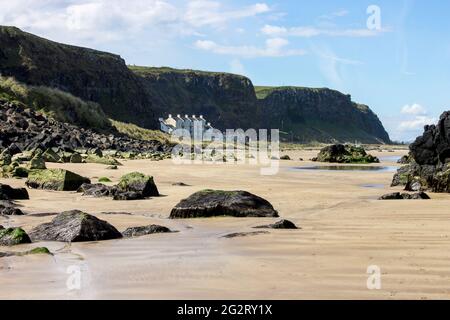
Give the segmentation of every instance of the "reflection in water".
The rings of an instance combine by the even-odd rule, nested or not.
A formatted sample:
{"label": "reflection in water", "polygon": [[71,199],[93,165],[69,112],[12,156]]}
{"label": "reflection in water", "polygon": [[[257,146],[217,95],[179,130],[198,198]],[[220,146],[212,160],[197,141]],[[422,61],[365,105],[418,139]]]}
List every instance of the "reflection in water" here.
{"label": "reflection in water", "polygon": [[314,166],[296,167],[292,168],[293,170],[300,171],[310,170],[327,171],[366,171],[387,172],[396,172],[398,168],[393,166],[374,166],[352,165],[344,165],[340,166],[336,165],[325,165],[321,166]]}
{"label": "reflection in water", "polygon": [[385,186],[382,184],[364,184],[366,185],[361,185],[361,187],[366,188],[380,189],[384,189]]}
{"label": "reflection in water", "polygon": [[380,161],[383,162],[398,162],[401,158],[401,156],[385,156],[383,157],[379,157]]}

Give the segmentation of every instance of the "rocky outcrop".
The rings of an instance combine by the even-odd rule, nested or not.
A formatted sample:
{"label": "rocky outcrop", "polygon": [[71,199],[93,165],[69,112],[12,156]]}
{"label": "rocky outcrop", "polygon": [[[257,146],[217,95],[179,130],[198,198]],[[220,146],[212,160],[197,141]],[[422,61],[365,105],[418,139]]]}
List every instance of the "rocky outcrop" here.
{"label": "rocky outcrop", "polygon": [[60,213],[49,223],[42,224],[31,230],[29,234],[30,238],[34,241],[51,241],[74,242],[94,241],[107,240],[121,238],[122,234],[114,227],[107,222],[99,219],[93,216],[78,210],[73,210]]}
{"label": "rocky outcrop", "polygon": [[155,225],[148,225],[150,226],[131,227],[126,229],[122,234],[125,237],[136,237],[141,236],[158,233],[168,233],[173,232],[168,228],[163,226]]}
{"label": "rocky outcrop", "polygon": [[0,228],[0,245],[5,246],[9,246],[27,243],[31,243],[30,237],[28,235],[23,229],[19,228],[2,228],[4,227]]}
{"label": "rocky outcrop", "polygon": [[245,191],[204,190],[195,193],[179,202],[172,210],[169,217],[173,219],[182,218],[194,218],[220,216],[247,217],[278,217],[278,213],[267,200]]}
{"label": "rocky outcrop", "polygon": [[28,179],[25,184],[30,188],[51,190],[60,191],[76,191],[79,187],[85,183],[90,183],[89,179],[67,170],[61,169],[47,169],[43,170],[32,170],[29,172]]}
{"label": "rocky outcrop", "polygon": [[392,186],[405,186],[405,190],[410,191],[423,191],[430,190],[434,192],[445,193],[450,193],[450,110],[442,114],[437,125],[425,126],[423,135],[418,137],[410,147],[410,162],[408,165],[401,167],[393,177]]}
{"label": "rocky outcrop", "polygon": [[[140,153],[149,152],[169,152],[171,147],[158,141],[146,141],[134,139],[128,137],[117,133],[105,134],[101,134],[89,129],[79,127],[66,123],[60,122],[32,110],[21,104],[13,102],[0,98],[0,149],[5,149],[12,145],[20,152],[40,150],[45,151],[45,155],[40,155],[45,161],[58,162],[69,162],[80,163],[82,159],[74,150],[81,149],[85,150],[94,149],[100,149],[105,150],[110,149],[122,152],[136,152]],[[11,164],[11,154],[8,150],[4,155],[5,159],[0,156],[0,165]],[[112,160],[107,162],[98,156],[91,155],[90,160],[115,165],[118,164]],[[20,124],[23,122],[28,123],[27,127]],[[67,155],[67,159],[64,159],[64,151]],[[55,148],[60,150],[60,152],[55,152]],[[3,164],[3,161],[9,162]]]}
{"label": "rocky outcrop", "polygon": [[3,184],[0,183],[0,200],[28,200],[29,196],[27,190],[24,188],[13,188],[9,185]]}
{"label": "rocky outcrop", "polygon": [[379,200],[429,200],[430,198],[426,193],[422,192],[415,193],[411,194],[410,193],[406,193],[394,192],[396,193],[392,193],[384,195],[379,198]]}
{"label": "rocky outcrop", "polygon": [[269,234],[269,232],[267,231],[256,231],[252,232],[244,232],[232,233],[222,236],[222,238],[234,238],[243,237],[260,235],[265,234]]}
{"label": "rocky outcrop", "polygon": [[363,163],[361,164],[370,163],[380,163],[379,159],[369,154],[367,154],[363,147],[359,147],[348,145],[337,144],[335,145],[327,146],[320,151],[316,158],[311,160],[319,162],[340,163]]}

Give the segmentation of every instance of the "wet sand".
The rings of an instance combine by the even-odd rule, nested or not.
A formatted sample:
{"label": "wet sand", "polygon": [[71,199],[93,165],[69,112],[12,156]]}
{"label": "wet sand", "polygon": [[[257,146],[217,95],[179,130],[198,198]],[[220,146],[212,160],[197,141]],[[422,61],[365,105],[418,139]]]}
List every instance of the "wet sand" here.
{"label": "wet sand", "polygon": [[[104,165],[90,164],[48,164],[49,167],[63,167],[88,177],[95,183],[97,177],[108,176],[115,183],[124,172],[139,171],[153,175],[162,197],[130,202],[84,197],[77,193],[29,190],[31,201],[16,201],[29,216],[0,217],[0,224],[4,226],[21,226],[27,231],[38,224],[52,220],[52,216],[38,217],[31,214],[57,212],[73,209],[83,210],[111,223],[121,232],[128,227],[157,223],[180,232],[92,243],[75,243],[71,244],[44,242],[10,248],[0,247],[0,251],[14,250],[23,251],[39,246],[47,246],[55,256],[33,256],[0,258],[0,299],[284,299],[450,299],[450,195],[431,194],[431,201],[377,201],[378,196],[401,189],[389,187],[393,173],[381,171],[356,172],[352,171],[291,170],[292,167],[317,165],[308,161],[282,161],[279,173],[273,176],[261,176],[258,167],[247,165],[174,165],[171,160],[156,162],[137,160],[126,162],[117,170],[106,170]],[[254,231],[253,226],[274,222],[278,219],[238,218],[224,218],[173,220],[167,219],[171,209],[178,201],[204,188],[250,191],[269,200],[279,212],[280,216],[296,223],[302,230],[270,230],[269,234],[228,239],[221,237],[228,233]],[[367,290],[367,268],[371,265],[380,266],[382,274],[380,290]],[[70,275],[66,272],[69,266],[79,266],[82,281],[80,290],[68,290],[66,283]],[[314,157],[318,151],[286,151],[293,159]],[[1,183],[24,187],[24,180],[2,179]],[[402,155],[406,151],[391,153],[370,152],[380,157]],[[133,215],[105,214],[101,212],[129,212]],[[393,158],[379,165],[394,166]],[[171,186],[176,182],[183,182],[191,186]]]}

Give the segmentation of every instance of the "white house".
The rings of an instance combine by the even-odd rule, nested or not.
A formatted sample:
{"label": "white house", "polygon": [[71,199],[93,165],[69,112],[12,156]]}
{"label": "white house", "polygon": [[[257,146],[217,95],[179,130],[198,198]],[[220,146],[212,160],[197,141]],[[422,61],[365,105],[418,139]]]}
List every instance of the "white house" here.
{"label": "white house", "polygon": [[196,115],[192,115],[192,118],[185,114],[184,118],[179,115],[177,115],[174,119],[170,113],[167,119],[159,118],[160,126],[160,130],[166,133],[171,133],[177,129],[183,129],[188,130],[192,137],[199,138],[201,139],[206,131],[214,129],[209,122],[208,124],[202,114],[198,118]]}

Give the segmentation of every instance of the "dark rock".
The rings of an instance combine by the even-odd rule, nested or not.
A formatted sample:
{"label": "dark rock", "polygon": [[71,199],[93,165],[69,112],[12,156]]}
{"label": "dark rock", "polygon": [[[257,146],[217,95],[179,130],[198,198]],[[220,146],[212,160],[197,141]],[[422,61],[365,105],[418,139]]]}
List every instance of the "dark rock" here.
{"label": "dark rock", "polygon": [[127,191],[119,191],[113,195],[113,200],[125,201],[136,200],[141,200],[145,198],[141,192]]}
{"label": "dark rock", "polygon": [[287,155],[283,155],[285,156],[280,157],[280,160],[291,160],[291,158]]}
{"label": "dark rock", "polygon": [[379,198],[379,200],[429,200],[430,198],[426,193],[422,192],[415,193],[413,194],[396,192],[394,193],[386,194]]}
{"label": "dark rock", "polygon": [[337,144],[335,145],[327,146],[321,150],[316,158],[312,159],[313,161],[335,163],[380,163],[379,159],[369,154],[368,155],[364,149],[365,148],[348,145]]}
{"label": "dark rock", "polygon": [[172,210],[170,214],[170,218],[193,218],[204,217],[223,216],[246,217],[278,217],[278,213],[268,201],[262,198],[245,191],[232,191],[210,190],[204,190],[195,193],[178,203]]}
{"label": "dark rock", "polygon": [[6,215],[10,216],[15,215],[24,215],[24,214],[20,209],[12,207],[5,207],[1,208],[0,206],[0,214],[2,215]]}
{"label": "dark rock", "polygon": [[173,232],[168,228],[163,226],[155,225],[150,225],[148,226],[144,226],[127,228],[122,234],[125,237],[136,237],[150,234],[159,233],[166,233]]}
{"label": "dark rock", "polygon": [[186,186],[191,186],[182,182],[175,182],[177,183],[172,183],[172,186],[181,186],[185,187]]}
{"label": "dark rock", "polygon": [[31,243],[30,237],[28,235],[23,229],[19,228],[2,228],[4,229],[0,229],[0,245],[6,246],[19,245],[17,244]]}
{"label": "dark rock", "polygon": [[78,210],[73,210],[60,213],[49,223],[42,224],[31,230],[29,234],[31,239],[34,241],[54,241],[73,242],[94,241],[116,239],[122,237],[121,233],[114,227],[107,222],[99,219],[93,216]]}
{"label": "dark rock", "polygon": [[118,166],[116,165],[113,165],[109,166],[105,169],[112,170],[117,170],[118,168]]}
{"label": "dark rock", "polygon": [[298,229],[298,228],[295,224],[288,220],[281,220],[273,224],[258,226],[257,226],[253,228],[268,229]]}
{"label": "dark rock", "polygon": [[36,189],[43,189],[61,191],[76,191],[82,184],[87,183],[91,183],[89,179],[67,170],[61,169],[48,169],[44,170],[30,170],[26,184],[28,187]]}
{"label": "dark rock", "polygon": [[0,183],[0,200],[28,200],[29,196],[27,190],[24,188],[12,188],[11,186],[3,184]]}
{"label": "dark rock", "polygon": [[104,197],[108,197],[113,196],[116,192],[116,188],[114,187],[108,186],[101,183],[93,184],[84,183],[78,188],[77,192],[81,192],[83,196]]}
{"label": "dark rock", "polygon": [[267,231],[256,231],[254,232],[243,232],[227,234],[228,235],[223,236],[223,238],[233,238],[240,237],[253,236],[265,234],[269,234],[269,232]]}
{"label": "dark rock", "polygon": [[397,162],[399,164],[408,164],[412,162],[413,160],[411,155],[409,154],[410,155],[405,155],[400,158]]}

